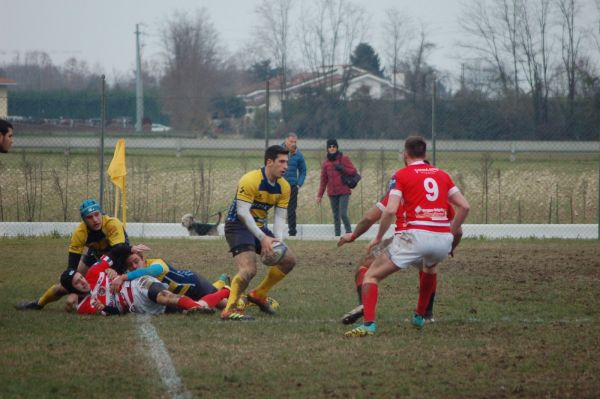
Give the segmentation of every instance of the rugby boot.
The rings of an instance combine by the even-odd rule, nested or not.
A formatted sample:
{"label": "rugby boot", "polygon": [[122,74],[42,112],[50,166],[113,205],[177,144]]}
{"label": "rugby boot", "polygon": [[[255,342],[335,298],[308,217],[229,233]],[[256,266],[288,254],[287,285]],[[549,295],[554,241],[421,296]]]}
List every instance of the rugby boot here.
{"label": "rugby boot", "polygon": [[255,290],[252,290],[247,296],[248,301],[258,306],[261,311],[266,313],[270,315],[275,315],[276,311],[272,306],[268,299],[269,298],[261,298],[256,295]]}
{"label": "rugby boot", "polygon": [[425,324],[425,320],[424,317],[415,313],[416,314],[413,314],[411,321],[411,323],[414,327],[418,329],[422,329],[423,328]]}
{"label": "rugby boot", "polygon": [[186,314],[190,315],[205,314],[214,314],[216,310],[213,308],[208,307],[204,306],[199,306],[194,308],[186,310]]}
{"label": "rugby boot", "polygon": [[230,287],[231,283],[231,279],[229,275],[225,273],[224,273],[219,276],[218,280],[223,282],[224,286]]}
{"label": "rugby boot", "polygon": [[242,310],[237,309],[233,309],[228,311],[226,310],[222,311],[220,316],[222,321],[248,321],[253,320],[255,319],[251,316],[244,314]]}
{"label": "rugby boot", "polygon": [[28,301],[24,302],[21,302],[14,306],[18,310],[42,310],[44,306],[39,305],[37,301]]}
{"label": "rugby boot", "polygon": [[348,331],[343,335],[346,337],[363,337],[372,336],[375,334],[376,330],[376,324],[374,323],[369,324],[371,325],[367,325],[363,324]]}
{"label": "rugby boot", "polygon": [[342,323],[347,325],[352,324],[353,324],[363,316],[364,312],[364,306],[361,304],[350,311],[344,315],[342,319]]}

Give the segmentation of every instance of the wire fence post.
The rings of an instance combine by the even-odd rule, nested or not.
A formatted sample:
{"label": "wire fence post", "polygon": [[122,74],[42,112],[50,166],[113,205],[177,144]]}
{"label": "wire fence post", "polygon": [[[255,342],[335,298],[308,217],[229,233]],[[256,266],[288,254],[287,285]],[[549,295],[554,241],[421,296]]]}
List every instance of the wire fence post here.
{"label": "wire fence post", "polygon": [[104,146],[106,118],[106,80],[105,75],[101,75],[101,127],[100,150],[100,155],[99,159],[100,167],[100,183],[99,202],[102,209],[103,207],[104,180]]}
{"label": "wire fence post", "polygon": [[269,113],[270,91],[270,87],[269,80],[267,80],[266,83],[266,91],[265,112],[265,128],[264,126],[265,134],[265,148],[266,150],[269,146]]}
{"label": "wire fence post", "polygon": [[432,149],[432,163],[435,167],[436,163],[436,138],[435,123],[436,101],[435,103],[436,95],[436,79],[433,75],[432,90],[432,103],[431,126]]}

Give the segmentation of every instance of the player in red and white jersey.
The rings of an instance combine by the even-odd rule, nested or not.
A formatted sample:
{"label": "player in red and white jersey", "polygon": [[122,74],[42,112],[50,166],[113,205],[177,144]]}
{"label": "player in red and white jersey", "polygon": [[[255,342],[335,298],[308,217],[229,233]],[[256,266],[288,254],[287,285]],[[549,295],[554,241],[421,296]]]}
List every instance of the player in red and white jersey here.
{"label": "player in red and white jersey", "polygon": [[[352,242],[366,232],[374,224],[380,219],[387,205],[390,191],[395,185],[395,180],[391,179],[389,184],[389,188],[384,197],[369,209],[358,223],[353,233],[348,233],[339,238],[338,245],[339,248],[346,243]],[[374,261],[375,257],[372,253],[367,253],[361,261],[355,273],[355,283],[358,296],[359,305],[344,315],[342,318],[342,324],[353,324],[363,316],[364,308],[362,302],[362,286],[365,274]],[[433,321],[433,308],[436,291],[435,286],[429,300],[424,317],[428,321]],[[450,254],[452,257],[454,250],[458,245],[462,236],[462,228],[454,238]],[[401,203],[396,213],[397,217],[397,224],[399,218],[405,220],[404,209]],[[448,209],[448,218],[451,222],[454,219],[455,213],[453,206],[449,204]],[[385,239],[379,246],[384,249],[392,242],[393,237]],[[408,227],[405,221],[395,230],[404,230]],[[414,266],[420,267],[419,276],[423,275],[423,268],[422,263],[418,263]],[[423,161],[428,164],[427,160]]]}
{"label": "player in red and white jersey", "polygon": [[[426,154],[426,143],[423,138],[414,136],[406,140],[403,155],[406,167],[398,170],[394,175],[395,185],[389,193],[389,199],[381,218],[377,236],[369,243],[368,251],[380,244],[383,236],[396,216],[397,226],[393,241],[375,260],[365,275],[362,288],[362,297],[364,308],[364,324],[346,333],[347,337],[361,337],[375,334],[376,329],[375,318],[375,310],[378,298],[378,283],[392,273],[418,263],[424,265],[420,280],[419,299],[411,322],[420,329],[424,326],[426,309],[437,282],[437,274],[436,265],[448,256],[452,249],[454,237],[459,235],[461,227],[468,213],[470,206],[447,173],[424,162]],[[451,224],[448,216],[448,209],[451,203],[456,207],[456,214]],[[405,219],[399,218],[397,213],[401,203],[404,209]]]}
{"label": "player in red and white jersey", "polygon": [[164,313],[168,306],[184,311],[204,313],[214,312],[213,309],[206,308],[190,298],[174,294],[168,291],[167,287],[155,278],[150,276],[146,276],[123,284],[117,293],[112,293],[110,288],[111,278],[105,271],[112,265],[111,259],[104,255],[88,272],[85,277],[80,273],[74,270],[67,270],[61,277],[61,285],[69,292],[78,294],[83,297],[77,307],[77,314],[100,314],[104,315],[129,313],[156,314]]}

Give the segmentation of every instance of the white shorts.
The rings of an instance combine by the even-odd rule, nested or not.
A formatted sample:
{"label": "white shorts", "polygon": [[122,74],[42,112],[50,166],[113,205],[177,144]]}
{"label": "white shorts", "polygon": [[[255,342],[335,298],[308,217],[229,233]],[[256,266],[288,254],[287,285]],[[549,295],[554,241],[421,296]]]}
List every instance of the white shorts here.
{"label": "white shorts", "polygon": [[161,314],[165,312],[166,307],[158,304],[150,300],[148,296],[148,290],[151,284],[156,283],[160,283],[160,281],[153,277],[149,276],[145,276],[132,280],[130,284],[133,296],[133,301],[130,305],[130,312],[141,314],[150,314],[152,315]]}
{"label": "white shorts", "polygon": [[422,230],[407,230],[396,234],[391,244],[384,251],[396,267],[403,269],[412,266],[418,267],[424,263],[427,268],[442,261],[449,255],[453,239],[452,233],[441,233]]}

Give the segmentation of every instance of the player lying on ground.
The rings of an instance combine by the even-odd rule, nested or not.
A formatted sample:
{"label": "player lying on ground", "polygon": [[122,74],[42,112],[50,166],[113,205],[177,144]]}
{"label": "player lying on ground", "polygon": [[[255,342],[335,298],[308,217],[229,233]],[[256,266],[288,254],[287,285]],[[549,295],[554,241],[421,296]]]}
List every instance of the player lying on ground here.
{"label": "player lying on ground", "polygon": [[[369,250],[380,244],[392,221],[396,215],[396,230],[392,243],[375,260],[366,273],[362,287],[362,299],[364,306],[364,324],[345,333],[346,337],[362,337],[372,335],[376,332],[375,313],[378,296],[378,286],[379,282],[400,269],[404,269],[418,262],[424,264],[423,273],[420,277],[419,295],[416,309],[411,321],[415,327],[422,328],[425,323],[424,316],[437,280],[436,265],[447,257],[452,250],[452,244],[470,209],[469,204],[446,172],[425,163],[426,143],[422,137],[413,136],[406,139],[403,154],[406,167],[400,169],[393,175],[394,187],[390,192],[388,203],[382,215],[377,235],[368,245]],[[448,221],[448,209],[450,203],[457,208],[453,222]],[[397,212],[401,203],[404,208],[404,217],[398,218]],[[406,222],[406,230],[402,227]]]}
{"label": "player lying on ground", "polygon": [[110,291],[111,277],[105,272],[114,264],[108,256],[103,256],[100,261],[91,267],[85,277],[80,273],[74,270],[66,270],[61,277],[61,285],[69,292],[77,294],[81,299],[77,306],[77,314],[94,314],[109,315],[130,313],[147,314],[161,314],[168,310],[203,313],[212,313],[215,311],[204,304],[195,301],[188,297],[175,294],[169,291],[166,286],[153,277],[149,276],[143,276],[132,281],[125,282],[116,294]]}
{"label": "player lying on ground", "polygon": [[129,272],[113,278],[111,284],[111,290],[114,294],[119,291],[123,283],[145,276],[150,276],[165,284],[170,292],[180,295],[184,295],[209,307],[223,309],[226,303],[226,300],[229,296],[230,290],[228,286],[229,282],[229,278],[226,274],[222,274],[218,280],[211,284],[207,279],[194,271],[190,270],[175,269],[171,264],[162,259],[145,259],[143,253],[133,253],[129,252],[126,256],[126,265]]}
{"label": "player lying on ground", "polygon": [[[79,209],[82,221],[72,234],[68,250],[68,261],[67,270],[76,270],[83,275],[88,271],[89,267],[95,263],[101,255],[108,254],[112,250],[124,245],[128,245],[128,238],[122,223],[119,219],[110,217],[103,214],[99,203],[92,199],[86,199],[81,204]],[[37,300],[19,303],[15,307],[20,310],[41,310],[45,305],[58,300],[67,293],[60,284],[54,284],[46,290],[44,294]],[[68,300],[65,308],[69,308],[74,304]],[[133,247],[134,252],[139,247]],[[125,270],[116,270],[121,273]]]}
{"label": "player lying on ground", "polygon": [[[235,197],[229,210],[225,226],[225,236],[238,271],[231,284],[231,293],[226,306],[221,315],[222,320],[252,320],[251,316],[244,314],[242,309],[238,306],[239,300],[252,278],[257,274],[256,254],[260,254],[264,264],[269,263],[267,275],[261,283],[247,295],[247,299],[258,306],[260,310],[268,314],[274,314],[275,310],[267,298],[271,288],[282,280],[296,265],[296,257],[290,249],[278,252],[284,256],[276,262],[266,262],[265,259],[275,259],[274,244],[282,241],[286,219],[286,212],[290,196],[290,185],[282,176],[287,171],[288,151],[276,144],[265,151],[264,167],[248,172],[239,181]],[[272,233],[267,227],[268,210],[275,207]]]}
{"label": "player lying on ground", "polygon": [[[348,233],[339,238],[338,245],[339,248],[346,243],[352,242],[366,232],[374,224],[379,221],[387,204],[389,196],[389,189],[384,198],[367,211],[363,218],[357,225],[353,233]],[[364,308],[362,302],[362,286],[365,274],[375,259],[375,255],[370,251],[362,259],[355,273],[355,283],[358,296],[359,305],[347,313],[342,318],[342,324],[352,324],[362,317],[364,312]],[[436,292],[436,287],[434,287],[424,317],[428,321],[434,321],[433,316],[433,308]],[[462,237],[462,227],[454,237],[450,254],[452,256]],[[379,246],[378,253],[385,249],[392,241],[393,237],[384,240]],[[448,206],[448,219],[453,221],[455,213],[453,206]],[[399,218],[404,218],[404,212],[402,204],[400,203],[397,214]],[[421,279],[423,272],[423,264],[414,265],[419,268],[419,275]],[[406,229],[406,223],[404,223],[401,230]],[[389,185],[393,187],[393,180]]]}

